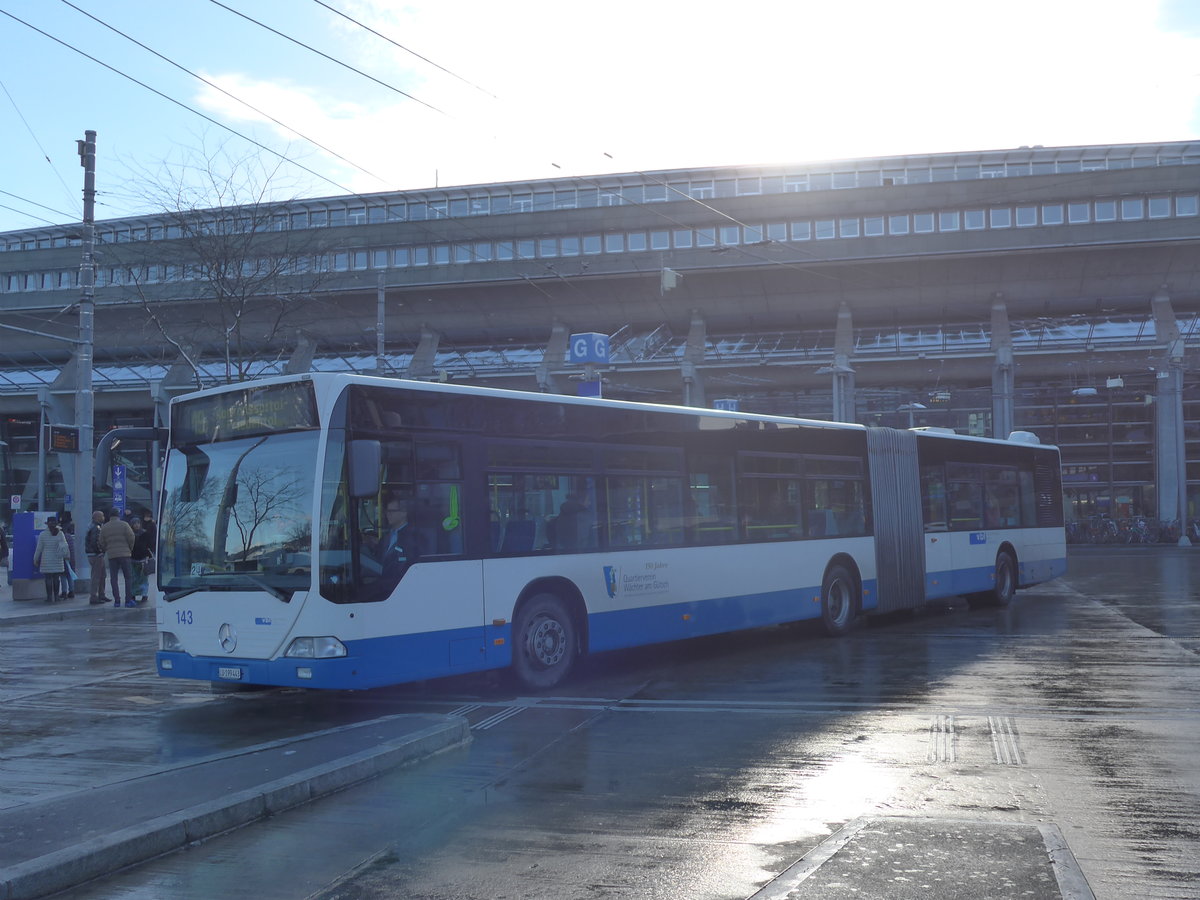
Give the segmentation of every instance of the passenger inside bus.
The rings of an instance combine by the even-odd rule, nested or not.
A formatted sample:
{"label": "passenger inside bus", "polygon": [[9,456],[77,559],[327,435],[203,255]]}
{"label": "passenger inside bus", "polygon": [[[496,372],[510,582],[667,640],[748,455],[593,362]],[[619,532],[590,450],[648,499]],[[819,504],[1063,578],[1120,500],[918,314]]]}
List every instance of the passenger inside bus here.
{"label": "passenger inside bus", "polygon": [[567,494],[553,523],[553,543],[556,549],[567,551],[577,550],[590,543],[587,538],[591,528],[591,519],[589,497],[585,492],[574,491]]}

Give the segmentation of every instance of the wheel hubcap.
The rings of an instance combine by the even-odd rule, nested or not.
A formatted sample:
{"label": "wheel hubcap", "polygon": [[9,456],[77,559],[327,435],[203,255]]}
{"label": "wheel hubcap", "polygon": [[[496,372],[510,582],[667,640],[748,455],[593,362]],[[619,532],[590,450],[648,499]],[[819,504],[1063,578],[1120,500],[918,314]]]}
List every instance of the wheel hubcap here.
{"label": "wheel hubcap", "polygon": [[561,624],[553,619],[540,618],[529,632],[528,647],[531,658],[543,667],[548,668],[561,661],[566,651],[566,634]]}
{"label": "wheel hubcap", "polygon": [[848,592],[845,585],[840,580],[831,584],[829,592],[829,607],[830,615],[834,622],[839,624],[846,618],[849,608]]}

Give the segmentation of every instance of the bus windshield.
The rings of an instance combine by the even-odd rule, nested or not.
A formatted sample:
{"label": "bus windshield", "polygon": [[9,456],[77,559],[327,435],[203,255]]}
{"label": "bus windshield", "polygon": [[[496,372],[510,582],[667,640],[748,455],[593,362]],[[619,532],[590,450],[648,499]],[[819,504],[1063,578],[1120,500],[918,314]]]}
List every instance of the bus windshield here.
{"label": "bus windshield", "polygon": [[159,570],[160,588],[167,594],[201,589],[262,590],[289,601],[293,592],[309,588],[311,568],[311,520],[319,431],[300,431],[173,448],[168,458],[163,493]]}

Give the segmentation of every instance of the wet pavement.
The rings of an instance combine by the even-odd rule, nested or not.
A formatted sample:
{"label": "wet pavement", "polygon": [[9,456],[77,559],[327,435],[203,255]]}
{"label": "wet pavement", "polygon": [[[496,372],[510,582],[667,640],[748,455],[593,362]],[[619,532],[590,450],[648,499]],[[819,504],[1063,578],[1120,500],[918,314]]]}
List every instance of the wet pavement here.
{"label": "wet pavement", "polygon": [[[0,584],[0,731],[3,735],[3,770],[0,791],[0,900],[40,897],[281,812],[470,740],[465,719],[408,713],[319,729],[314,720],[290,729],[265,720],[262,728],[214,729],[213,742],[170,738],[169,713],[161,691],[138,692],[137,682],[149,677],[156,688],[165,686],[153,672],[153,609],[90,605],[84,595],[47,605],[44,600],[14,601],[8,584]],[[172,700],[193,707],[219,700],[204,686],[189,685]],[[113,667],[148,657],[149,666],[123,671]],[[130,655],[130,632],[145,642]],[[118,699],[106,687],[120,685]]]}
{"label": "wet pavement", "polygon": [[[1200,661],[1200,550],[1133,547],[1072,551],[1071,574],[1057,584],[1022,591],[1011,609],[932,611],[878,621],[836,642],[805,630],[772,630],[593,657],[557,696],[519,697],[486,679],[468,679],[353,694],[275,693],[212,698],[204,687],[158,680],[152,674],[153,629],[148,611],[99,610],[22,627],[19,653],[8,621],[0,621],[3,674],[0,723],[21,744],[4,747],[0,810],[164,769],[186,778],[187,762],[275,741],[281,750],[315,731],[368,733],[391,715],[450,716],[468,721],[472,743],[67,893],[71,900],[239,897],[274,898],[646,898],[1007,897],[1178,900],[1200,898]],[[10,675],[37,687],[13,692]]]}

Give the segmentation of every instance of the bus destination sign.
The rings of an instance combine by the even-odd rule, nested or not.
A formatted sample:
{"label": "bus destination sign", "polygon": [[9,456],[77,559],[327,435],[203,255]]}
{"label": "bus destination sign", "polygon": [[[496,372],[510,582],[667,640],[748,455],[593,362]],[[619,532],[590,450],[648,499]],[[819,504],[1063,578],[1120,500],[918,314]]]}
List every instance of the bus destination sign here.
{"label": "bus destination sign", "polygon": [[176,447],[233,440],[245,437],[319,427],[312,382],[298,382],[232,391],[178,402],[172,406],[171,442]]}

